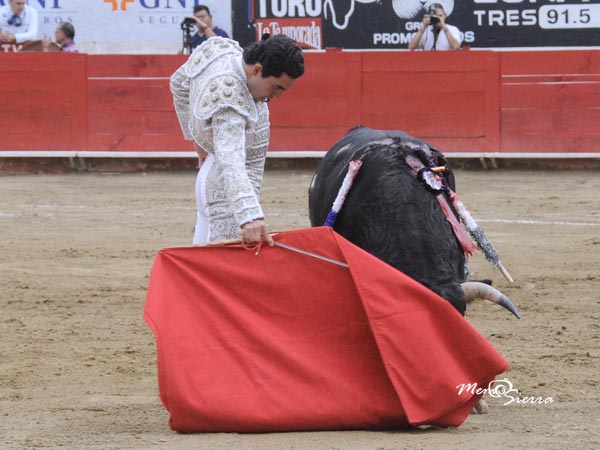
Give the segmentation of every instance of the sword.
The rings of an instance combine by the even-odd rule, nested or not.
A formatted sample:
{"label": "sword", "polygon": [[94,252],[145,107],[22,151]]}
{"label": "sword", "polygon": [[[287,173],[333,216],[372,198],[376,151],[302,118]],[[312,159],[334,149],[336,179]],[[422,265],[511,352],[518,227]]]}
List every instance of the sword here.
{"label": "sword", "polygon": [[285,244],[276,241],[274,244],[275,246],[299,253],[319,259],[328,262],[347,268],[350,267],[346,263],[321,255],[305,250]]}
{"label": "sword", "polygon": [[[299,253],[319,259],[328,262],[347,268],[350,267],[345,263],[337,260],[302,249],[292,246],[275,241],[274,245],[291,251]],[[217,246],[224,245],[237,244],[241,243],[241,239],[234,239],[228,240],[215,242],[211,242],[195,246]],[[255,254],[258,255],[261,248],[258,248]]]}

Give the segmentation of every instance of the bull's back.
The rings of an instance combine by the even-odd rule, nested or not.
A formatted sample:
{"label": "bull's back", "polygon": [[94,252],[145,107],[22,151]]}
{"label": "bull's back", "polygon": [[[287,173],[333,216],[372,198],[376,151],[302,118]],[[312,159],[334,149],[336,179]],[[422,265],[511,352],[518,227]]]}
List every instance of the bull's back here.
{"label": "bull's back", "polygon": [[323,224],[336,197],[346,174],[349,162],[356,158],[358,152],[368,145],[375,145],[380,141],[384,146],[386,141],[395,138],[401,138],[409,142],[424,143],[402,131],[384,130],[375,130],[362,125],[351,130],[329,150],[318,167],[314,175],[309,192],[309,216],[312,226],[318,226]]}
{"label": "bull's back", "polygon": [[[345,238],[430,288],[455,305],[460,312],[464,311],[463,298],[458,281],[462,275],[464,256],[435,196],[428,191],[415,176],[412,168],[406,163],[406,153],[398,145],[398,137],[403,142],[424,143],[401,132],[384,132],[362,127],[352,131],[332,147],[316,171],[309,193],[309,209],[311,224],[315,226],[323,225],[341,186],[351,160],[360,157],[363,163],[333,228]],[[395,145],[387,145],[387,139]]]}

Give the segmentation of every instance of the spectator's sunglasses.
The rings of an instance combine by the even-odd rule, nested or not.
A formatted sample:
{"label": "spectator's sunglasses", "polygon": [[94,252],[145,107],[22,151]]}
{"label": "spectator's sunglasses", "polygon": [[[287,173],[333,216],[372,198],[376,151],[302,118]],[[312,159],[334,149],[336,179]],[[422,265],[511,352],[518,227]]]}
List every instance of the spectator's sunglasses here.
{"label": "spectator's sunglasses", "polygon": [[13,15],[8,21],[7,23],[12,26],[19,27],[22,25],[22,21],[21,17],[17,15]]}

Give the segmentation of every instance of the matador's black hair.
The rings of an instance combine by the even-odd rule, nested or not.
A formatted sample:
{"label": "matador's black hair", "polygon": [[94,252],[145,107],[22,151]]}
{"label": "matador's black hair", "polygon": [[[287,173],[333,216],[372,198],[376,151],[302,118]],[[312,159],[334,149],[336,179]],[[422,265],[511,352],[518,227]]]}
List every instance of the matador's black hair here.
{"label": "matador's black hair", "polygon": [[244,49],[243,56],[244,62],[250,65],[258,63],[262,64],[262,77],[265,78],[270,76],[279,77],[284,73],[293,78],[297,78],[304,74],[304,60],[301,48],[294,40],[284,35],[277,35],[270,37],[267,33],[260,40],[249,45]]}

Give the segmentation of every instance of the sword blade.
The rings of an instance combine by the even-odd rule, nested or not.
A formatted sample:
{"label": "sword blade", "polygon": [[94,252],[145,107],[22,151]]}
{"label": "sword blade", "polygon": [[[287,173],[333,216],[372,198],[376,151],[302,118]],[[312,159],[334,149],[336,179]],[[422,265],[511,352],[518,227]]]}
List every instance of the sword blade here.
{"label": "sword blade", "polygon": [[274,245],[285,249],[299,253],[319,259],[328,262],[347,268],[350,267],[346,263],[321,255],[305,250],[285,244],[276,241]]}

